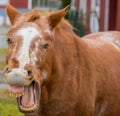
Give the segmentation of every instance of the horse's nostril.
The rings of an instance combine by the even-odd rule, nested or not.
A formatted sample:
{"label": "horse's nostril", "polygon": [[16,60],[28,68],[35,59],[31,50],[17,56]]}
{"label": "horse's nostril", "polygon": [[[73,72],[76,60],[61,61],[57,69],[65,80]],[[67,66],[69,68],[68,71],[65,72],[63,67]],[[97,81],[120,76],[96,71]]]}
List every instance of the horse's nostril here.
{"label": "horse's nostril", "polygon": [[30,70],[27,71],[28,75],[28,76],[32,76],[32,71]]}
{"label": "horse's nostril", "polygon": [[4,72],[5,73],[10,73],[11,72],[11,68],[7,67],[5,67]]}

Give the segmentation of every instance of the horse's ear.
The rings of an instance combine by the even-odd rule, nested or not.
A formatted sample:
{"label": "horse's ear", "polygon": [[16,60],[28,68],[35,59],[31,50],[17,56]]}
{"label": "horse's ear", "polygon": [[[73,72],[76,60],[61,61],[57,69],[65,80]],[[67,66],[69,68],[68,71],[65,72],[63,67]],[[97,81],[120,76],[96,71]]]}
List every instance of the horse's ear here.
{"label": "horse's ear", "polygon": [[65,15],[69,9],[70,5],[69,5],[63,9],[58,11],[51,14],[50,14],[49,18],[48,18],[51,29],[55,28],[59,23]]}
{"label": "horse's ear", "polygon": [[13,25],[16,17],[20,14],[14,7],[9,4],[7,4],[6,9],[6,11],[12,25]]}

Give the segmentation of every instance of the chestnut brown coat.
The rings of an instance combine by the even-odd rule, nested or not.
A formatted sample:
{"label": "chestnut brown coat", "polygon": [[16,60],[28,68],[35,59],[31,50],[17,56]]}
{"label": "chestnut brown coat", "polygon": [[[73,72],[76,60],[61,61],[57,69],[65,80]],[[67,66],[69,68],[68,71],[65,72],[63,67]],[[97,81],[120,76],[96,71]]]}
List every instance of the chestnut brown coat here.
{"label": "chestnut brown coat", "polygon": [[[29,22],[36,23],[43,32],[46,25],[42,25],[41,22],[42,17],[46,17],[49,24],[50,29],[50,33],[52,33],[51,38],[43,33],[47,39],[47,40],[51,39],[52,47],[48,51],[46,57],[44,58],[46,62],[42,64],[37,61],[37,66],[39,63],[39,67],[42,67],[40,71],[45,68],[48,74],[47,79],[42,82],[40,78],[35,76],[34,79],[40,84],[39,88],[41,92],[40,97],[39,109],[35,112],[31,113],[25,113],[26,116],[120,116],[120,56],[120,32],[110,31],[112,32],[104,32],[93,34],[88,35],[82,38],[79,37],[74,33],[70,24],[62,18],[65,14],[67,8],[56,12],[51,14],[43,14],[33,11],[29,13],[18,15],[18,12],[10,6],[9,7],[7,12],[13,26],[16,25],[20,25]],[[12,67],[15,67],[15,62],[13,62]],[[9,55],[7,55],[7,60],[9,59]],[[37,58],[38,59],[40,58],[39,54]]]}

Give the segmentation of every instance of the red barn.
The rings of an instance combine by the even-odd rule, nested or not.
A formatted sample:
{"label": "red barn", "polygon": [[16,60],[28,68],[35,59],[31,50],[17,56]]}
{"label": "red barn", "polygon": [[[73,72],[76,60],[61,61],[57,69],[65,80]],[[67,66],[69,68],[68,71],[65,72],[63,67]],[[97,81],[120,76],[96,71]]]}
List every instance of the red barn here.
{"label": "red barn", "polygon": [[11,5],[17,8],[28,8],[28,0],[11,0],[9,1]]}
{"label": "red barn", "polygon": [[8,2],[16,8],[23,9],[31,9],[32,7],[32,0],[1,0],[0,3],[0,8],[5,8],[5,7]]}
{"label": "red barn", "polygon": [[31,8],[32,10],[32,0],[0,0],[0,26],[4,25],[9,26],[10,26],[10,23],[8,17],[7,18],[5,8],[7,3],[9,3],[16,8],[21,12],[23,13],[29,11]]}
{"label": "red barn", "polygon": [[120,0],[83,0],[85,1],[81,0],[72,0],[71,5],[71,10],[76,10],[81,11],[81,9],[86,16],[87,14],[87,19],[86,17],[82,20],[86,20],[87,21],[86,23],[88,26],[87,32],[92,32],[103,31],[112,30],[116,30],[120,31]]}

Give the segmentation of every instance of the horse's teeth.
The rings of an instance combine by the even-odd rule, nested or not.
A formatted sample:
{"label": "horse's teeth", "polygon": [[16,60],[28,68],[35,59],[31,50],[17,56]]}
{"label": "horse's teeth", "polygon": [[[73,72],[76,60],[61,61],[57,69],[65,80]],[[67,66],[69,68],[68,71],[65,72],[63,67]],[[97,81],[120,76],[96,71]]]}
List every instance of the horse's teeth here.
{"label": "horse's teeth", "polygon": [[15,94],[15,97],[19,96],[17,95],[19,94]]}
{"label": "horse's teeth", "polygon": [[15,97],[19,97],[20,96],[18,92],[16,95],[15,93]]}
{"label": "horse's teeth", "polygon": [[21,92],[20,94],[19,92],[18,96],[22,96]]}
{"label": "horse's teeth", "polygon": [[11,93],[12,98],[13,96],[13,94]]}
{"label": "horse's teeth", "polygon": [[16,97],[19,97],[23,95],[22,93],[18,93],[17,92]]}
{"label": "horse's teeth", "polygon": [[15,94],[11,93],[12,97],[15,97]]}
{"label": "horse's teeth", "polygon": [[36,104],[34,105],[29,109],[32,110],[36,107]]}
{"label": "horse's teeth", "polygon": [[9,92],[9,96],[14,97],[19,97],[23,95],[23,93],[13,93]]}
{"label": "horse's teeth", "polygon": [[10,92],[9,95],[10,96],[12,96]]}
{"label": "horse's teeth", "polygon": [[28,108],[24,106],[20,106],[21,108],[22,109],[26,111],[30,111],[34,109],[37,105],[37,104],[33,105],[32,107]]}

